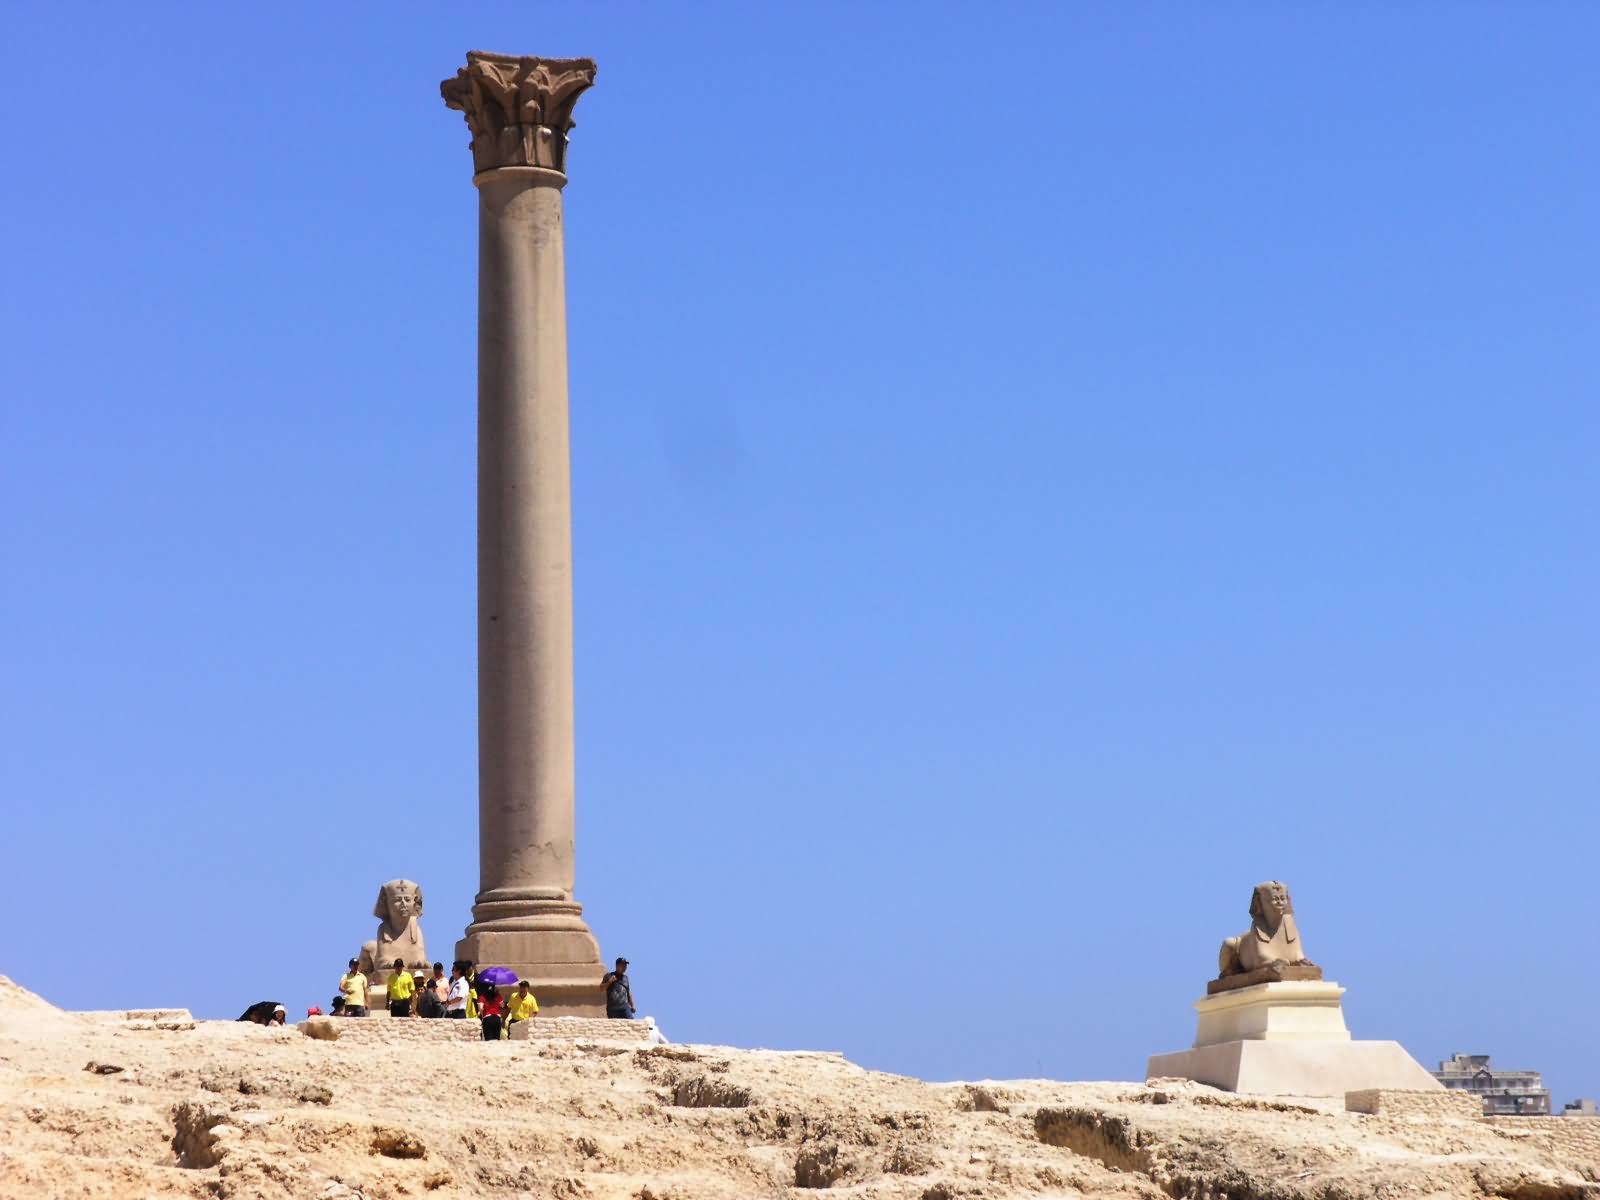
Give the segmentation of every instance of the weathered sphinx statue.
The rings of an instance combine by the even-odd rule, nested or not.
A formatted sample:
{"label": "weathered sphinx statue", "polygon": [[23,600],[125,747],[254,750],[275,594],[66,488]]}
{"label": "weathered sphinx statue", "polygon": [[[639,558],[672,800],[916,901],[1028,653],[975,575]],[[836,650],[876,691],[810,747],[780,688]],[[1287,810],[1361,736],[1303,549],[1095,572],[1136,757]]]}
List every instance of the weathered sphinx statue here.
{"label": "weathered sphinx statue", "polygon": [[397,878],[383,884],[378,895],[373,915],[381,919],[376,938],[363,944],[359,958],[359,970],[371,977],[375,975],[387,977],[396,959],[402,959],[408,969],[427,969],[429,965],[424,939],[418,921],[423,911],[423,898],[419,883]]}
{"label": "weathered sphinx statue", "polygon": [[1214,993],[1266,982],[1322,979],[1322,969],[1306,958],[1293,913],[1293,907],[1287,885],[1274,880],[1258,884],[1254,890],[1250,907],[1252,924],[1249,930],[1222,943],[1219,956],[1219,977],[1208,985],[1208,993]]}

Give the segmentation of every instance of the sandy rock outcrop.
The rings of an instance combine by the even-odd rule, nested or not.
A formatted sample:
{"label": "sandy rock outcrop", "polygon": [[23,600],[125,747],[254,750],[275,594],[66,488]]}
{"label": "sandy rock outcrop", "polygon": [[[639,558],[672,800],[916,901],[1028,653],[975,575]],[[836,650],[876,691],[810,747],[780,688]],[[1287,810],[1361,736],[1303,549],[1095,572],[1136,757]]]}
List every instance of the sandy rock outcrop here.
{"label": "sandy rock outcrop", "polygon": [[835,1055],[557,1038],[488,1044],[371,1023],[360,1039],[316,1040],[294,1030],[220,1021],[166,1029],[150,1022],[77,1019],[4,980],[9,1015],[0,1029],[0,1197],[305,1197],[321,1200],[399,1200],[403,1197],[558,1197],[585,1200],[709,1200],[822,1193],[862,1200],[1002,1200],[1007,1197],[1093,1197],[1165,1200],[1359,1200],[1364,1197],[1536,1200],[1600,1200],[1600,1164],[1554,1120],[1528,1131],[1448,1114],[1433,1118],[1345,1112],[1339,1102],[1238,1097],[1186,1082],[1076,1084],[1037,1080],[936,1085],[867,1071]]}
{"label": "sandy rock outcrop", "polygon": [[331,1041],[336,1040],[340,1037],[340,1024],[338,1020],[325,1016],[315,1016],[308,1018],[299,1025],[300,1032],[305,1036],[317,1040]]}

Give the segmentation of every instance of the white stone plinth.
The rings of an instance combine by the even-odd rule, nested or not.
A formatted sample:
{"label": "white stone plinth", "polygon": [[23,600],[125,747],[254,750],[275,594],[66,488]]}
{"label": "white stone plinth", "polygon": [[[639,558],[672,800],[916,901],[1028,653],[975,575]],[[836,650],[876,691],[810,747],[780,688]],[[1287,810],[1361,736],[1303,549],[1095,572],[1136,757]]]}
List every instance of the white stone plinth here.
{"label": "white stone plinth", "polygon": [[1289,1041],[1349,1041],[1351,1036],[1345,1024],[1340,999],[1345,989],[1331,981],[1283,981],[1264,983],[1206,996],[1194,1003],[1199,1017],[1195,1048],[1242,1040]]}
{"label": "white stone plinth", "polygon": [[1335,1096],[1367,1089],[1439,1090],[1443,1087],[1395,1041],[1306,1040],[1273,1041],[1256,1039],[1220,1043],[1148,1058],[1147,1076],[1185,1078],[1233,1092],[1262,1095]]}
{"label": "white stone plinth", "polygon": [[1442,1086],[1395,1041],[1353,1041],[1343,1018],[1341,1000],[1344,989],[1334,982],[1306,980],[1263,983],[1206,996],[1194,1003],[1199,1017],[1196,1039],[1190,1050],[1150,1056],[1146,1076],[1186,1078],[1234,1092],[1271,1095],[1336,1096],[1367,1089],[1439,1090]]}

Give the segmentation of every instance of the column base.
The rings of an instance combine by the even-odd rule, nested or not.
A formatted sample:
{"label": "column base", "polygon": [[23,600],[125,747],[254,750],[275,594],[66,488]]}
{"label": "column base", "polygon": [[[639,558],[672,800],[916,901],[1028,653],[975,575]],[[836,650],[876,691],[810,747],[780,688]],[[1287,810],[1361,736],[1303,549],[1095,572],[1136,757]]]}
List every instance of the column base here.
{"label": "column base", "polygon": [[456,946],[455,957],[475,962],[479,967],[498,966],[507,968],[529,982],[543,1016],[605,1017],[605,1000],[600,984],[606,968],[602,964],[598,942],[581,917],[582,905],[569,900],[512,898],[494,892],[481,894],[473,909],[474,920]]}

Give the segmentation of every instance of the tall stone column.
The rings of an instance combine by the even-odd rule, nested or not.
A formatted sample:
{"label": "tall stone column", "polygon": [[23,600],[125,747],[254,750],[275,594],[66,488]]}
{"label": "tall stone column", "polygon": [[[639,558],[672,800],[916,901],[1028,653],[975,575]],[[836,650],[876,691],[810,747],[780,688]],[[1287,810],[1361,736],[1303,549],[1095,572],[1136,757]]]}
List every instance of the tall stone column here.
{"label": "tall stone column", "polygon": [[575,836],[571,522],[563,215],[566,145],[576,99],[595,80],[595,62],[507,56],[473,51],[466,67],[440,85],[445,103],[465,114],[470,131],[479,206],[478,469],[478,603],[480,888],[457,957],[510,968],[532,983],[544,1012],[603,1015],[599,948],[573,898]]}

